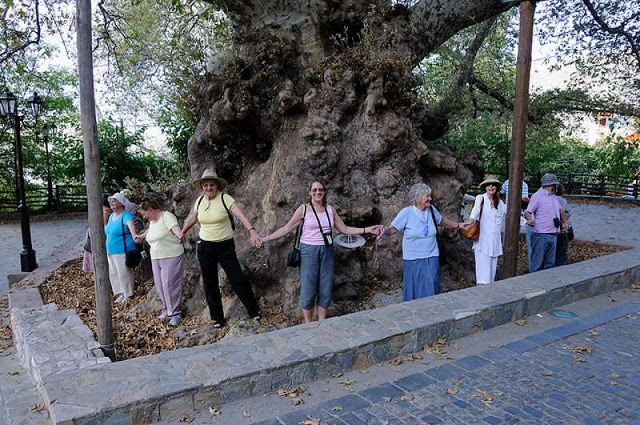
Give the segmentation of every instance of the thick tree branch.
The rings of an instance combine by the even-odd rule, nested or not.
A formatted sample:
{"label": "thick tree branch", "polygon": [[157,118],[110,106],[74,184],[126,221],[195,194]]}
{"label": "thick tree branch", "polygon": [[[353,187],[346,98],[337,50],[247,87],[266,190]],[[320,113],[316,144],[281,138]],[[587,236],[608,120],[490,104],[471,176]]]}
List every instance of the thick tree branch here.
{"label": "thick tree branch", "polygon": [[510,9],[513,5],[504,3],[500,0],[421,0],[410,9],[410,35],[413,40],[412,45],[413,60],[417,63],[455,34],[463,29],[498,15]]}
{"label": "thick tree branch", "polygon": [[460,108],[464,89],[469,79],[473,74],[474,63],[476,56],[497,20],[497,17],[493,17],[484,23],[477,32],[474,38],[467,48],[464,57],[460,57],[460,61],[458,69],[453,78],[449,92],[439,101],[435,108],[438,113],[446,115]]}
{"label": "thick tree branch", "polygon": [[603,31],[613,35],[619,35],[626,39],[630,46],[632,52],[636,59],[636,63],[639,70],[640,70],[640,45],[638,45],[638,40],[635,40],[632,34],[625,30],[625,24],[615,27],[609,26],[599,14],[590,0],[582,0],[582,1],[593,18]]}
{"label": "thick tree branch", "polygon": [[29,46],[33,44],[39,44],[41,35],[41,27],[39,11],[39,0],[35,0],[35,21],[36,25],[35,34],[35,38],[32,39],[31,36],[34,31],[30,31],[27,37],[27,40],[22,43],[16,47],[6,49],[0,53],[0,64],[5,62],[15,54],[26,49]]}

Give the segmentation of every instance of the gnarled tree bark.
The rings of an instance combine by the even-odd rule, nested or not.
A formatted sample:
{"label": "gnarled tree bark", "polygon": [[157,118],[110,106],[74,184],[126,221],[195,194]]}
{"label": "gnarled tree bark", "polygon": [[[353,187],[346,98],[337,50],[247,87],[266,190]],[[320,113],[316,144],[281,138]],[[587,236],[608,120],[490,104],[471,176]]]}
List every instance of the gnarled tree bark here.
{"label": "gnarled tree bark", "polygon": [[[232,182],[230,190],[260,233],[267,233],[285,224],[297,206],[306,201],[309,185],[315,178],[324,182],[329,190],[328,198],[349,225],[363,226],[381,222],[388,224],[407,203],[407,190],[416,182],[425,181],[434,188],[434,202],[444,215],[454,219],[459,216],[462,196],[471,182],[474,159],[458,160],[445,146],[428,150],[423,141],[434,140],[446,132],[451,108],[425,105],[417,98],[417,82],[411,71],[427,55],[460,30],[497,15],[509,8],[499,0],[418,1],[412,8],[389,1],[322,0],[222,1],[233,22],[234,51],[212,57],[206,82],[201,90],[201,119],[188,147],[192,178],[211,166]],[[298,271],[285,266],[285,256],[293,238],[286,238],[269,245],[270,268],[263,267],[248,243],[248,237],[241,228],[236,239],[241,260],[266,303],[282,304],[288,314],[296,311]],[[377,267],[373,267],[371,250],[362,249],[341,254],[337,262],[334,293],[339,296],[353,294],[352,284],[373,279],[401,280],[401,238],[385,242],[377,254]],[[451,270],[471,270],[471,252],[455,231],[442,231],[445,237],[443,257]],[[196,194],[185,187],[172,192],[177,214],[185,216]],[[199,272],[193,260],[189,276],[195,278]],[[198,300],[199,285],[192,285],[193,299]],[[199,300],[190,307],[203,307]]]}

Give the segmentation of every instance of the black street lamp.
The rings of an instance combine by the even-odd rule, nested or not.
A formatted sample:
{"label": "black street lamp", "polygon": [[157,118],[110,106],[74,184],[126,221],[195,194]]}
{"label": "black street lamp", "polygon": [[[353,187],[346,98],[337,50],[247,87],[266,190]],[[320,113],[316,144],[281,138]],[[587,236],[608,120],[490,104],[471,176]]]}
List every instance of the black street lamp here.
{"label": "black street lamp", "polygon": [[58,127],[54,124],[45,124],[43,131],[44,135],[46,156],[47,178],[47,211],[52,212],[54,208],[54,204],[52,182],[50,166],[50,156],[48,143],[49,141],[49,137],[55,137],[55,135]]}
{"label": "black street lamp", "polygon": [[26,200],[22,155],[22,149],[20,135],[20,118],[18,111],[17,99],[10,91],[0,92],[0,116],[4,119],[8,119],[9,123],[13,126],[15,136],[16,158],[16,169],[18,188],[18,210],[20,214],[21,222],[22,241],[23,247],[20,253],[21,270],[24,272],[31,272],[37,268],[36,255],[32,247],[30,227],[29,212]]}

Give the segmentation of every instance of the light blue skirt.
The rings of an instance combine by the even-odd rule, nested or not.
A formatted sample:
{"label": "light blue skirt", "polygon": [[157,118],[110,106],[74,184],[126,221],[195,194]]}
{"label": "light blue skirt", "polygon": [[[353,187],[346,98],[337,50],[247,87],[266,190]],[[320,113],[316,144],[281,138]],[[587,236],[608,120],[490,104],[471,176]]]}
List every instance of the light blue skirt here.
{"label": "light blue skirt", "polygon": [[440,287],[440,276],[439,257],[436,256],[427,258],[412,260],[403,260],[403,300],[408,301],[435,295],[436,289]]}

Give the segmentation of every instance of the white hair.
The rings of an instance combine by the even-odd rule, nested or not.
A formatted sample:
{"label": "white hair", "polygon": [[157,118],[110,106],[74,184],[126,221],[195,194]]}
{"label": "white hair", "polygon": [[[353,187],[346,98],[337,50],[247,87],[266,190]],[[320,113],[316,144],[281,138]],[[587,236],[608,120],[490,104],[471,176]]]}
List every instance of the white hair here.
{"label": "white hair", "polygon": [[412,186],[409,192],[409,203],[412,205],[416,205],[419,200],[425,195],[431,195],[432,191],[431,187],[424,183],[417,183]]}

